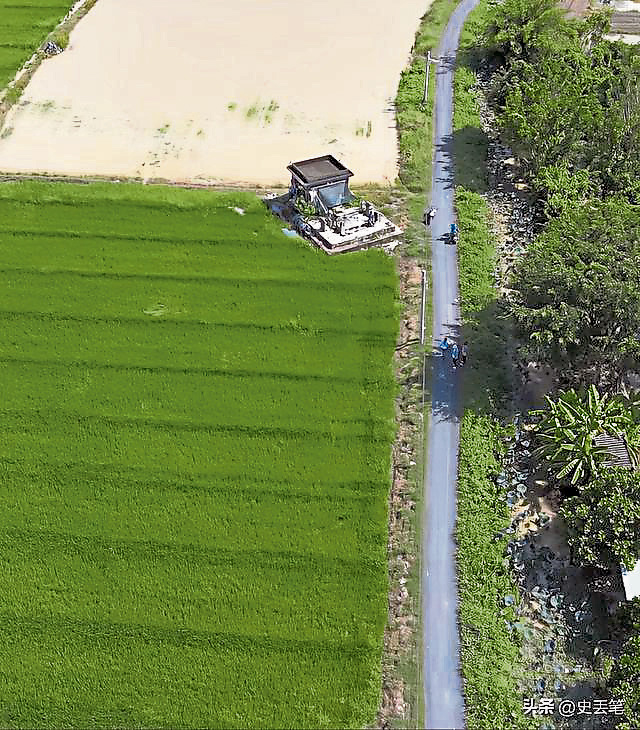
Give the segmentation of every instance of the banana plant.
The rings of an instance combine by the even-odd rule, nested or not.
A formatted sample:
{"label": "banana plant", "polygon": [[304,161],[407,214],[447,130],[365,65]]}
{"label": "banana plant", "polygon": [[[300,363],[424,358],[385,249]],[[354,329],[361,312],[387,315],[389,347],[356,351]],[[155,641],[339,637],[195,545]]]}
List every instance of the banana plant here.
{"label": "banana plant", "polygon": [[620,396],[602,396],[592,384],[585,393],[578,394],[575,390],[561,391],[557,401],[546,395],[547,409],[534,411],[532,415],[541,417],[536,427],[536,436],[539,444],[532,455],[544,461],[548,470],[558,482],[567,481],[572,485],[581,486],[592,476],[597,474],[600,466],[608,451],[595,443],[596,437],[603,434],[622,437],[634,423],[634,409],[628,406]]}

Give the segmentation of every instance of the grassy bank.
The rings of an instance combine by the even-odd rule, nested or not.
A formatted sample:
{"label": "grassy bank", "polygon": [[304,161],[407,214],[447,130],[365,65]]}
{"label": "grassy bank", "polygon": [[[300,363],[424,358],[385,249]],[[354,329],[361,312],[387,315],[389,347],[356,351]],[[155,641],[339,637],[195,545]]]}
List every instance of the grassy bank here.
{"label": "grassy bank", "polygon": [[0,185],[0,317],[4,334],[0,344],[1,434],[0,443],[0,501],[3,509],[0,626],[0,724],[4,727],[362,727],[373,718],[380,696],[380,661],[388,592],[387,537],[389,476],[395,388],[390,363],[397,336],[396,283],[393,261],[379,250],[332,258],[282,234],[279,224],[255,196],[124,185],[74,185],[31,183]]}
{"label": "grassy bank", "polygon": [[423,103],[426,70],[425,61],[428,50],[435,52],[452,11],[457,6],[457,0],[434,0],[427,13],[423,16],[414,41],[410,62],[401,75],[395,102],[400,162],[399,181],[407,192],[407,204],[414,231],[410,230],[408,252],[413,255],[425,258],[425,240],[421,217],[431,189],[433,141],[433,105],[435,89],[435,65],[431,69],[427,103]]}
{"label": "grassy bank", "polygon": [[[93,7],[98,0],[86,0],[72,16],[61,22],[74,4],[69,0],[38,0],[34,3],[29,0],[17,0],[10,5],[4,3],[0,6],[0,129],[12,106],[18,101],[40,64],[49,57],[41,48],[47,40],[51,40],[64,50],[68,45],[70,33],[77,24]],[[2,133],[2,137],[11,134],[13,128],[5,128]],[[20,75],[12,81],[22,68]],[[32,61],[26,64],[33,55]]]}
{"label": "grassy bank", "polygon": [[[393,696],[402,698],[404,710],[390,715],[380,725],[401,728],[424,727],[424,716],[421,668],[421,627],[420,516],[423,510],[424,439],[423,398],[423,347],[414,343],[396,354],[396,369],[401,391],[397,400],[397,417],[400,426],[394,463],[402,468],[394,481],[390,549],[391,589],[396,595],[408,588],[406,608],[411,615],[390,616],[384,670],[387,685]],[[427,256],[426,238],[422,215],[428,202],[432,173],[432,111],[435,87],[435,65],[431,69],[427,103],[423,104],[425,76],[425,57],[428,50],[435,50],[457,0],[435,0],[422,18],[416,34],[410,60],[399,81],[395,105],[400,157],[399,179],[392,192],[383,195],[402,199],[402,216],[398,219],[405,230],[404,240],[397,257],[405,319],[413,322],[412,333],[404,329],[400,344],[418,336],[421,294],[420,269],[426,269],[428,286],[425,317],[427,333],[431,328],[430,264]],[[408,560],[411,565],[406,584],[397,583],[396,566]],[[394,535],[393,515],[401,529]],[[370,196],[384,205],[386,200]],[[412,629],[407,638],[407,626]]]}
{"label": "grassy bank", "polygon": [[416,193],[421,193],[429,190],[431,182],[432,145],[433,141],[432,122],[432,114],[435,85],[434,66],[431,70],[427,104],[422,104],[426,71],[425,58],[429,50],[435,52],[443,31],[453,10],[457,4],[456,0],[435,0],[423,18],[416,34],[410,65],[402,72],[396,99],[396,116],[399,139],[400,163],[400,180],[407,189]]}
{"label": "grassy bank", "polygon": [[509,513],[494,480],[500,469],[499,457],[504,447],[501,440],[504,430],[500,419],[508,416],[510,394],[505,323],[499,319],[497,293],[492,282],[497,250],[489,226],[489,211],[482,194],[487,189],[486,164],[487,141],[482,129],[471,87],[475,79],[473,68],[478,56],[475,44],[486,10],[486,3],[482,1],[470,15],[464,28],[455,80],[454,147],[456,163],[456,190],[455,201],[460,228],[459,265],[464,338],[470,342],[470,355],[463,386],[464,414],[461,425],[458,496],[457,552],[460,604],[461,663],[465,686],[467,727],[472,730],[527,728],[534,725],[522,715],[522,703],[514,673],[519,657],[519,649],[505,623],[506,613],[501,602],[505,594],[518,594],[503,559],[506,539],[494,540],[494,534],[509,524]]}

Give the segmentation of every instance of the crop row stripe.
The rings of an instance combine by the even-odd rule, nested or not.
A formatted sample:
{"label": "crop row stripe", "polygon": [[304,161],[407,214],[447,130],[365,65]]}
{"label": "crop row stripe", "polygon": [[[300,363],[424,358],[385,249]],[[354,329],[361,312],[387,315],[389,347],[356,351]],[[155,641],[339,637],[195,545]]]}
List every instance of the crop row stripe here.
{"label": "crop row stripe", "polygon": [[[95,479],[163,489],[173,489],[207,491],[234,494],[238,493],[285,496],[302,499],[332,497],[350,499],[365,499],[388,491],[388,481],[371,481],[349,480],[340,482],[331,480],[310,480],[299,479],[292,481],[283,478],[276,481],[280,489],[275,490],[271,487],[275,482],[270,479],[259,479],[253,473],[244,477],[220,473],[200,474],[196,472],[190,480],[181,471],[155,470],[149,467],[124,466],[108,462],[87,461],[47,460],[39,456],[36,465],[31,457],[0,457],[0,470],[4,469],[6,481],[13,478],[11,470],[32,480],[42,474],[42,478],[53,490],[59,484],[63,490],[65,486],[58,481],[57,472],[65,472],[65,479],[81,480],[84,484]],[[311,489],[333,490],[326,493],[313,493]]]}
{"label": "crop row stripe", "polygon": [[[214,434],[218,433],[272,438],[285,437],[293,439],[314,439],[320,436],[332,437],[335,433],[330,429],[294,428],[282,428],[275,426],[257,426],[205,423],[196,423],[174,419],[151,418],[139,416],[111,416],[83,413],[71,409],[55,408],[40,408],[28,409],[4,408],[0,406],[0,416],[19,419],[19,429],[24,428],[25,419],[47,425],[53,423],[60,424],[62,419],[80,424],[100,423],[123,428],[135,428],[141,426],[150,430],[164,430]],[[386,424],[385,418],[347,421],[336,421],[341,424],[360,425],[371,428],[371,433],[339,435],[341,439],[356,441],[366,440],[371,445],[386,444],[389,440],[375,435],[375,426]],[[12,431],[6,422],[0,426],[0,431]]]}
{"label": "crop row stripe", "polygon": [[[14,417],[25,418],[43,423],[60,423],[63,419],[77,423],[100,423],[127,428],[140,426],[154,430],[166,430],[199,433],[218,433],[257,436],[300,438],[314,438],[318,436],[330,437],[335,434],[332,429],[312,428],[289,428],[236,424],[197,422],[173,418],[162,418],[142,416],[111,415],[84,413],[76,409],[52,408],[14,409],[3,407],[0,402],[0,417]],[[363,419],[337,419],[336,424],[359,426],[371,429],[372,433],[366,436],[357,434],[340,434],[341,438],[356,439],[366,438],[371,443],[386,443],[387,439],[376,438],[374,434],[375,426],[385,426],[386,419],[378,417]],[[0,425],[0,433],[6,425]]]}
{"label": "crop row stripe", "polygon": [[204,649],[223,651],[236,651],[247,654],[268,653],[304,654],[314,658],[319,654],[336,657],[369,658],[372,652],[379,653],[379,647],[373,643],[341,641],[315,640],[307,639],[303,640],[272,636],[201,631],[185,628],[172,629],[158,626],[140,624],[85,621],[62,615],[38,616],[22,616],[6,611],[0,613],[0,621],[3,631],[9,631],[18,635],[36,633],[49,637],[69,634],[81,638],[91,645],[99,639],[128,642],[138,640],[155,644],[168,644],[174,646],[200,647]]}
{"label": "crop row stripe", "polygon": [[373,290],[370,284],[354,282],[342,282],[327,280],[293,278],[289,277],[275,277],[247,276],[240,277],[226,276],[200,275],[196,274],[182,275],[171,273],[138,273],[105,271],[47,267],[43,268],[21,266],[0,268],[0,275],[6,274],[23,273],[36,276],[74,276],[87,278],[110,279],[114,280],[171,281],[190,283],[211,283],[260,284],[304,289],[306,291],[313,289],[323,292],[334,290],[347,290],[351,291],[359,288],[366,291],[373,296],[385,291],[396,292],[393,284],[377,284]]}
{"label": "crop row stripe", "polygon": [[[113,370],[129,372],[165,373],[184,374],[194,374],[244,379],[250,378],[255,379],[297,381],[303,382],[307,381],[348,384],[357,384],[365,386],[375,385],[377,388],[381,385],[378,380],[373,379],[337,376],[310,373],[304,374],[233,369],[223,370],[212,368],[205,368],[170,366],[148,366],[136,364],[121,364],[66,358],[53,359],[49,358],[23,358],[0,355],[0,363],[9,363],[53,367],[65,366],[101,370]],[[388,389],[393,387],[385,383]]]}
{"label": "crop row stripe", "polygon": [[219,565],[227,569],[231,566],[259,567],[265,569],[273,568],[279,570],[298,566],[307,570],[312,567],[320,575],[329,571],[337,572],[348,571],[352,574],[376,576],[384,563],[384,557],[380,560],[368,559],[361,554],[356,560],[321,554],[267,550],[243,550],[187,544],[170,543],[148,540],[117,540],[45,530],[1,529],[0,534],[0,545],[6,558],[5,552],[13,547],[19,555],[67,554],[87,557],[88,561],[109,557],[136,560],[148,560],[154,563],[161,561],[192,565],[199,563],[208,567]]}
{"label": "crop row stripe", "polygon": [[[395,335],[391,332],[387,333],[383,330],[355,331],[351,329],[343,329],[322,327],[315,329],[312,322],[308,328],[302,325],[283,323],[284,324],[262,325],[251,322],[225,322],[194,319],[178,318],[174,320],[166,319],[167,315],[160,318],[147,316],[135,317],[101,317],[73,314],[73,315],[48,312],[17,310],[0,310],[0,318],[24,318],[76,322],[83,322],[141,324],[156,326],[167,321],[192,325],[200,325],[204,327],[255,330],[271,332],[286,331],[298,332],[302,331],[306,336],[320,336],[325,334],[346,335],[352,335],[354,339],[365,338],[369,341],[378,341],[388,344],[395,342]],[[388,318],[389,323],[395,322],[392,318]]]}

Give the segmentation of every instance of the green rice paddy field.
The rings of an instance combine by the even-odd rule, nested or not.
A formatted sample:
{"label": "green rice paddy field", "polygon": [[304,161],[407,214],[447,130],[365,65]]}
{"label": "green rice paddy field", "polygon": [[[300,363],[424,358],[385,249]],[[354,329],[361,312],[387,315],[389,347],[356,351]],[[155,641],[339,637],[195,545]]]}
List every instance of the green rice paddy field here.
{"label": "green rice paddy field", "polygon": [[42,43],[48,34],[62,19],[73,4],[73,0],[0,0],[0,90],[4,88],[13,78],[24,62],[28,60]]}
{"label": "green rice paddy field", "polygon": [[397,328],[394,262],[379,250],[330,258],[288,237],[255,196],[116,184],[70,185],[6,183],[0,188],[0,727],[360,728],[373,719],[379,698],[381,650],[387,603],[386,540],[394,386],[391,363]]}

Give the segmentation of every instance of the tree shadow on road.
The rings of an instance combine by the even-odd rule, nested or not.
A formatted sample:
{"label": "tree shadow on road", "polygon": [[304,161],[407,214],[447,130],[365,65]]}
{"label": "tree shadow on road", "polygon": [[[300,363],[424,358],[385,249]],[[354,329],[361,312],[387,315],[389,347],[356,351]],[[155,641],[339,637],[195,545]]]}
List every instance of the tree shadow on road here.
{"label": "tree shadow on road", "polygon": [[[445,137],[442,142],[435,146],[436,158],[440,158],[441,169],[443,174],[435,179],[446,189],[453,189],[457,184],[471,191],[482,194],[488,191],[486,172],[486,159],[489,140],[485,133],[480,128],[473,126],[466,126]],[[455,165],[452,159],[455,149]]]}
{"label": "tree shadow on road", "polygon": [[455,157],[455,172],[456,184],[462,186],[472,192],[482,194],[488,192],[487,165],[489,139],[479,123],[474,85],[484,51],[479,45],[462,46],[458,54],[456,65],[455,87],[456,106],[454,112],[454,130],[451,141],[452,150]]}

